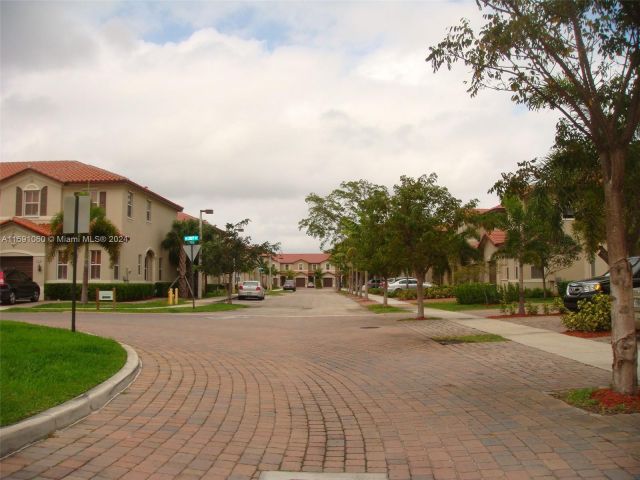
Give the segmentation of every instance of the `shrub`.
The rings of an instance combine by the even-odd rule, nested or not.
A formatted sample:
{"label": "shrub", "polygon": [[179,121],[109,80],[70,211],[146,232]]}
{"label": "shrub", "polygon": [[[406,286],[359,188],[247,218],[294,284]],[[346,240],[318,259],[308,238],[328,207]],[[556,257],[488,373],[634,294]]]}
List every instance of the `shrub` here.
{"label": "shrub", "polygon": [[526,313],[529,315],[537,315],[539,311],[539,309],[538,305],[531,302],[526,302],[525,307]]}
{"label": "shrub", "polygon": [[[149,283],[89,283],[88,288],[89,296],[89,301],[95,300],[95,291],[98,287],[101,290],[109,290],[116,289],[116,301],[131,301],[147,299],[154,297],[155,284]],[[72,300],[72,283],[45,283],[44,292],[45,299],[50,300]],[[82,284],[76,284],[76,298],[80,299]]]}
{"label": "shrub", "polygon": [[551,307],[549,304],[545,303],[542,306],[543,314],[545,315],[549,315],[551,312]]}
{"label": "shrub", "polygon": [[435,286],[425,289],[425,293],[424,298],[433,299],[446,298],[450,298],[454,296],[454,287],[447,285],[443,285],[441,286]]}
{"label": "shrub", "polygon": [[501,299],[506,303],[518,301],[519,297],[519,285],[517,284],[508,283],[508,284],[497,287]]}
{"label": "shrub", "polygon": [[404,300],[413,300],[417,299],[417,290],[407,289],[409,290],[399,290],[397,293],[396,298],[398,298]]}
{"label": "shrub", "polygon": [[499,302],[500,298],[496,285],[488,283],[469,283],[467,284],[460,284],[455,286],[454,291],[455,296],[459,304],[495,304]]}
{"label": "shrub", "polygon": [[509,305],[508,303],[507,310],[509,315],[514,315],[517,313],[518,309],[518,305],[515,303],[510,303]]}
{"label": "shrub", "polygon": [[383,289],[381,288],[377,288],[373,287],[368,290],[368,293],[375,295],[383,295],[384,293]]}
{"label": "shrub", "polygon": [[168,296],[168,292],[169,286],[172,284],[169,282],[156,282],[154,286],[154,292],[156,297],[166,297]]}
{"label": "shrub", "polygon": [[562,317],[562,321],[566,328],[571,331],[575,330],[588,332],[605,331],[611,329],[611,300],[608,295],[598,294],[590,299],[585,299],[578,302],[579,311],[568,313]]}
{"label": "shrub", "polygon": [[563,314],[567,312],[567,308],[564,305],[562,298],[558,297],[554,297],[552,305],[553,309],[559,313]]}
{"label": "shrub", "polygon": [[567,287],[570,282],[571,281],[565,280],[556,280],[556,286],[558,295],[561,297],[565,295]]}

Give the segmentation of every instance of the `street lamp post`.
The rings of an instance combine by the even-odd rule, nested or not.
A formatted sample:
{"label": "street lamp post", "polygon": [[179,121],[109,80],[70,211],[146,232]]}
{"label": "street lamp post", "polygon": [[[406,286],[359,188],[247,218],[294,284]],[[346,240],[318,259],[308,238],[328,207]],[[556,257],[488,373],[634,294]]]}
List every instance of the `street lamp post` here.
{"label": "street lamp post", "polygon": [[[214,213],[213,209],[201,209],[199,215],[199,240],[202,245],[203,241],[203,223],[202,214],[205,213],[210,215]],[[199,269],[198,276],[198,297],[200,300],[203,296],[203,272]],[[201,254],[199,264],[202,265],[202,252]]]}

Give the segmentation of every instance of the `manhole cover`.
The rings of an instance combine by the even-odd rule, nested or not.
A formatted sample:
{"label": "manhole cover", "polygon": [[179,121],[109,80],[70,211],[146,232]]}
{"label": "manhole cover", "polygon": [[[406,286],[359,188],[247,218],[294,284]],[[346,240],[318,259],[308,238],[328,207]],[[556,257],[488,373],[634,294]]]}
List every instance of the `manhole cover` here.
{"label": "manhole cover", "polygon": [[378,326],[364,326],[359,328],[363,329],[376,329],[381,327]]}
{"label": "manhole cover", "polygon": [[259,478],[261,480],[388,480],[387,474],[348,473],[325,473],[303,472],[272,472],[262,472]]}

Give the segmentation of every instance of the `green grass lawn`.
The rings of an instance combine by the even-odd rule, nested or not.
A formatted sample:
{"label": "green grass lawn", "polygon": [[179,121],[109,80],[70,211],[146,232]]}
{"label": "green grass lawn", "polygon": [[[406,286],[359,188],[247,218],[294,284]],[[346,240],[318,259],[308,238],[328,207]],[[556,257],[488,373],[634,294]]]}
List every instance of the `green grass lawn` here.
{"label": "green grass lawn", "polygon": [[[484,304],[469,304],[463,305],[456,302],[425,302],[424,307],[456,312],[472,310],[495,309],[500,309],[500,304],[492,304],[488,305]],[[531,303],[540,305],[545,303],[550,304],[553,302],[553,298],[544,299],[540,298],[538,299],[525,299],[525,303],[531,300]]]}
{"label": "green grass lawn", "polygon": [[[182,307],[168,306],[166,300],[152,300],[152,301],[136,303],[117,303],[114,311],[112,304],[108,302],[103,302],[99,311],[107,313],[111,312],[126,313],[174,313],[197,312],[211,312],[228,311],[247,307],[243,305],[230,305],[222,303],[216,303],[198,306],[195,309],[191,308],[191,301],[183,300],[179,300],[179,305],[183,305]],[[6,313],[17,312],[62,312],[71,310],[71,302],[53,302],[31,307],[15,307],[5,310]],[[94,302],[85,305],[77,303],[76,309],[79,311],[94,312],[98,311]]]}
{"label": "green grass lawn", "polygon": [[365,308],[375,313],[380,314],[389,313],[406,312],[407,310],[403,308],[398,307],[389,305],[385,306],[381,304],[374,305],[370,305]]}
{"label": "green grass lawn", "polygon": [[284,295],[284,290],[280,289],[276,290],[267,290],[266,293],[267,295],[272,296],[279,296]]}
{"label": "green grass lawn", "polygon": [[113,340],[61,329],[40,326],[4,320],[0,322],[0,419],[0,426],[9,425],[71,399],[83,393],[109,378],[119,371],[125,363],[127,355],[125,350]]}

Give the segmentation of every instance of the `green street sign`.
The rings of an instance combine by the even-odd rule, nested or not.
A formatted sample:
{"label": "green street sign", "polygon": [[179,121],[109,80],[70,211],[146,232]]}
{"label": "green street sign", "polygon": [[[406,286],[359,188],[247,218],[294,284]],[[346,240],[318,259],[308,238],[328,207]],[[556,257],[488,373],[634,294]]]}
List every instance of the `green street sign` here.
{"label": "green street sign", "polygon": [[199,240],[199,236],[197,235],[192,235],[188,236],[184,236],[183,239],[185,243],[190,243],[194,244],[198,242]]}

